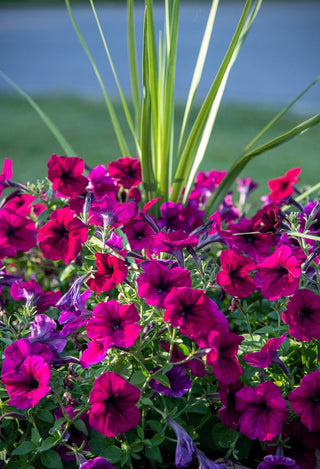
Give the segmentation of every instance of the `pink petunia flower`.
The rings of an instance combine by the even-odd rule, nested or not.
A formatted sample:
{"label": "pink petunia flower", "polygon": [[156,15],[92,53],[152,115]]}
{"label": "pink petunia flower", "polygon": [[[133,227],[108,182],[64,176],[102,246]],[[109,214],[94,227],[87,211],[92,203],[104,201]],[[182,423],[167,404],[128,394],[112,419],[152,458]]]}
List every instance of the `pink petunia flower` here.
{"label": "pink petunia flower", "polygon": [[275,251],[272,255],[264,259],[257,267],[258,274],[259,278],[254,280],[257,286],[261,286],[262,295],[267,299],[272,300],[293,294],[297,289],[299,285],[301,270],[301,266],[299,260],[293,255],[290,246],[282,245],[275,250]]}
{"label": "pink petunia flower", "polygon": [[88,232],[88,227],[80,220],[75,217],[75,212],[67,207],[57,210],[51,214],[51,220],[38,230],[38,243],[44,257],[55,261],[61,259],[66,263],[68,263],[76,258],[80,252],[82,243],[83,243],[87,240]]}
{"label": "pink petunia flower", "polygon": [[142,180],[141,177],[141,165],[138,159],[130,157],[124,157],[108,164],[108,172],[111,177],[120,185],[122,185],[125,189],[129,189],[140,184]]}
{"label": "pink petunia flower", "polygon": [[2,377],[4,377],[8,374],[17,373],[19,370],[24,360],[27,356],[34,355],[40,356],[49,364],[51,364],[53,357],[53,353],[49,346],[45,344],[37,343],[32,343],[27,339],[20,339],[7,346],[4,352],[5,358],[2,365]]}
{"label": "pink petunia flower", "polygon": [[256,289],[253,279],[249,275],[250,272],[256,268],[254,261],[247,257],[236,253],[232,250],[227,250],[222,252],[220,258],[222,270],[218,272],[216,279],[217,283],[224,288],[225,292],[231,295],[243,298],[251,295]]}
{"label": "pink petunia flower", "polygon": [[192,284],[190,273],[187,269],[183,269],[179,267],[175,267],[169,268],[161,262],[156,260],[151,261],[143,264],[144,273],[143,273],[137,278],[138,294],[141,298],[144,298],[147,304],[156,306],[160,308],[164,308],[165,299],[173,287],[191,287],[191,282]]}
{"label": "pink petunia flower", "polygon": [[138,312],[134,304],[126,304],[120,305],[116,300],[109,300],[111,301],[99,303],[93,310],[92,317],[87,323],[86,328],[88,337],[102,342],[105,350],[113,346],[124,347],[131,347],[137,340],[141,327],[138,323],[140,319]]}
{"label": "pink petunia flower", "polygon": [[299,168],[291,168],[284,176],[268,181],[268,185],[271,191],[271,192],[268,196],[269,199],[274,201],[278,200],[282,200],[289,196],[293,194],[294,191],[293,184],[299,182],[298,176],[302,170]]}
{"label": "pink petunia flower", "polygon": [[300,415],[301,421],[307,428],[311,432],[320,430],[320,369],[310,373],[302,378],[300,386],[290,393],[288,397],[291,406],[294,412]]}
{"label": "pink petunia flower", "polygon": [[113,255],[109,254],[99,253],[95,254],[96,259],[95,263],[97,270],[93,273],[93,277],[87,280],[87,284],[90,289],[98,293],[111,290],[117,285],[124,281],[127,275],[128,270],[123,260]]}
{"label": "pink petunia flower", "polygon": [[282,432],[282,424],[287,421],[289,414],[287,403],[281,396],[281,389],[272,382],[268,381],[260,384],[253,388],[247,385],[236,393],[236,410],[242,413],[238,422],[240,426],[240,432],[251,439],[258,439],[262,441],[271,440]]}
{"label": "pink petunia flower", "polygon": [[89,397],[89,402],[91,405],[89,412],[89,422],[92,427],[100,433],[109,437],[113,437],[120,433],[125,432],[137,426],[141,417],[139,409],[134,405],[140,400],[140,389],[127,382],[120,376],[113,372],[106,372],[96,379],[92,390]]}
{"label": "pink petunia flower", "polygon": [[187,287],[173,287],[169,293],[165,300],[165,304],[164,321],[169,322],[174,327],[179,327],[181,333],[192,339],[199,338],[203,335],[207,336],[209,332],[218,324],[225,324],[225,327],[228,328],[228,322],[223,313],[219,311],[216,303],[207,296],[202,290],[194,289]]}
{"label": "pink petunia flower", "polygon": [[88,189],[93,191],[93,192],[96,197],[102,197],[107,194],[110,193],[114,195],[119,191],[115,183],[110,176],[107,176],[106,169],[104,165],[98,165],[90,171],[89,176],[89,184]]}
{"label": "pink petunia flower", "polygon": [[298,340],[303,341],[309,341],[313,338],[320,340],[320,296],[316,294],[311,290],[307,289],[300,289],[295,292],[293,296],[289,301],[286,309],[282,314],[282,320],[289,325],[289,333]]}
{"label": "pink petunia flower", "polygon": [[0,258],[3,258],[7,256],[16,256],[17,252],[20,251],[27,252],[36,245],[36,231],[35,224],[32,220],[9,209],[2,209],[0,212]]}
{"label": "pink petunia flower", "polygon": [[83,175],[84,167],[84,162],[81,158],[75,157],[57,156],[59,155],[54,154],[47,163],[48,169],[48,178],[53,184],[53,189],[59,192],[66,197],[74,197],[84,192],[88,184],[88,179]]}

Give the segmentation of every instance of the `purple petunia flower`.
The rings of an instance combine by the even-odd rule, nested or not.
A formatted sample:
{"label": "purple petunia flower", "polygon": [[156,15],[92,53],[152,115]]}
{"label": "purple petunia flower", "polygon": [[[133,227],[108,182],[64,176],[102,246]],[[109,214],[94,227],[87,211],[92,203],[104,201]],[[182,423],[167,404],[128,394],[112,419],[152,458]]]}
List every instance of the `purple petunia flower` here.
{"label": "purple petunia flower", "polygon": [[180,267],[184,267],[183,250],[184,248],[197,246],[198,242],[198,238],[194,236],[188,236],[185,232],[181,230],[175,231],[169,231],[168,233],[160,232],[155,235],[153,239],[152,251],[156,254],[163,252],[169,253],[176,258],[178,263]]}
{"label": "purple petunia flower", "polygon": [[196,447],[192,439],[188,433],[178,423],[171,419],[172,418],[167,417],[168,422],[174,431],[176,435],[177,439],[177,443],[175,455],[175,464],[177,468],[181,468],[186,467],[192,462],[196,455]]}
{"label": "purple petunia flower", "polygon": [[[176,365],[165,374],[168,379],[170,383],[170,387],[160,383],[154,379],[150,379],[149,385],[153,390],[159,393],[164,395],[168,395],[174,397],[180,397],[191,389],[192,384],[191,380],[186,371],[185,367],[180,365]],[[153,370],[157,372],[157,369]]]}
{"label": "purple petunia flower", "polygon": [[307,428],[311,432],[320,430],[320,369],[310,373],[302,378],[300,386],[289,394],[288,398],[293,411],[301,416],[301,421]]}
{"label": "purple petunia flower", "polygon": [[284,456],[270,455],[266,455],[263,460],[257,467],[257,469],[277,469],[279,468],[284,469],[288,467],[290,469],[300,469],[299,465],[292,459]]}
{"label": "purple petunia flower", "polygon": [[46,344],[51,348],[54,353],[61,353],[63,350],[67,342],[67,338],[57,330],[57,326],[54,320],[45,314],[35,315],[33,322],[30,325],[31,333],[28,337],[31,343],[38,342]]}
{"label": "purple petunia flower", "polygon": [[27,282],[17,282],[13,284],[10,290],[10,293],[13,299],[19,301],[25,299],[27,307],[36,307],[38,313],[42,313],[47,310],[52,306],[55,306],[59,300],[61,296],[61,291],[53,292],[44,292],[39,284],[34,280],[32,279]]}
{"label": "purple petunia flower", "polygon": [[289,325],[289,332],[292,336],[301,341],[309,341],[313,338],[320,340],[320,296],[316,294],[311,290],[304,289],[298,289],[288,303],[286,311],[282,313],[282,318],[285,323]]}
{"label": "purple petunia flower", "polygon": [[205,454],[201,451],[197,449],[197,457],[199,464],[199,469],[226,469],[226,466],[221,464],[216,463],[213,461],[208,459]]}
{"label": "purple petunia flower", "polygon": [[140,389],[127,382],[120,376],[113,372],[105,372],[96,379],[92,390],[89,397],[89,401],[91,408],[89,411],[89,422],[92,427],[100,433],[109,437],[113,437],[120,433],[125,432],[137,426],[141,417],[139,409],[134,405],[140,400]]}
{"label": "purple petunia flower", "polygon": [[283,423],[287,421],[289,414],[287,403],[281,396],[281,392],[280,388],[270,381],[259,384],[254,388],[247,386],[239,390],[236,394],[236,410],[242,413],[239,419],[240,432],[251,439],[258,439],[262,441],[271,440],[281,433]]}
{"label": "purple petunia flower", "polygon": [[238,391],[244,387],[244,384],[239,380],[234,382],[228,383],[219,382],[219,395],[223,406],[219,409],[218,413],[221,421],[229,428],[233,430],[238,430],[238,421],[241,414],[240,412],[236,410],[236,401],[235,396]]}
{"label": "purple petunia flower", "polygon": [[113,465],[104,458],[102,457],[97,457],[91,460],[85,461],[80,465],[79,469],[115,469]]}
{"label": "purple petunia flower", "polygon": [[100,199],[92,203],[89,213],[89,224],[93,225],[102,226],[109,226],[115,228],[120,226],[128,221],[133,217],[137,215],[137,204],[134,202],[121,203],[117,201],[114,197],[109,195],[105,195]]}
{"label": "purple petunia flower", "polygon": [[286,340],[287,334],[283,334],[280,338],[273,338],[269,339],[266,343],[261,349],[260,351],[256,352],[249,353],[243,356],[243,360],[250,365],[256,367],[261,368],[265,368],[269,367],[273,363],[278,364],[280,367],[279,358],[277,352],[284,341]]}

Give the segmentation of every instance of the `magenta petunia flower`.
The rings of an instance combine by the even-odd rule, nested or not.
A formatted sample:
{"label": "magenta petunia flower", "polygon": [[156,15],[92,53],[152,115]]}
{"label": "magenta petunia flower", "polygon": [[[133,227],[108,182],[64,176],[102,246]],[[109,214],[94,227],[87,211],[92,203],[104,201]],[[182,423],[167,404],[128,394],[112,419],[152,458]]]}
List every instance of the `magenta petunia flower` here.
{"label": "magenta petunia flower", "polygon": [[250,365],[256,367],[261,368],[265,368],[269,367],[272,363],[279,364],[279,358],[277,352],[284,341],[286,340],[287,334],[285,334],[278,338],[273,338],[269,339],[266,343],[261,349],[260,351],[256,352],[249,353],[243,356],[243,360]]}
{"label": "magenta petunia flower", "polygon": [[39,246],[44,257],[55,261],[61,259],[66,263],[68,263],[76,258],[80,252],[82,243],[83,243],[87,240],[88,232],[88,227],[80,220],[75,217],[75,212],[68,208],[63,208],[57,210],[51,214],[51,220],[38,230],[38,238]]}
{"label": "magenta petunia flower", "polygon": [[89,412],[89,422],[92,427],[100,433],[109,437],[113,437],[120,433],[125,432],[137,426],[141,417],[139,409],[134,405],[140,400],[140,389],[127,382],[120,376],[113,372],[106,372],[96,379],[92,390],[89,397],[89,402],[91,405]]}
{"label": "magenta petunia flower", "polygon": [[106,350],[111,347],[115,346],[122,347],[130,347],[134,344],[138,337],[141,327],[138,323],[140,319],[138,312],[134,304],[126,304],[120,305],[116,300],[109,300],[111,301],[99,303],[93,310],[92,317],[87,323],[86,328],[88,337],[98,340],[102,342]]}
{"label": "magenta petunia flower", "polygon": [[[168,395],[176,398],[180,397],[191,389],[192,384],[191,380],[186,371],[185,367],[180,365],[176,365],[164,374],[169,379],[170,387],[166,385],[162,384],[155,379],[152,378],[149,382],[149,386],[155,391],[159,393],[164,395]],[[157,371],[158,369],[153,370]]]}
{"label": "magenta petunia flower", "polygon": [[140,184],[142,180],[141,175],[141,165],[138,159],[130,157],[124,157],[108,164],[108,172],[111,177],[120,185],[122,185],[125,189],[129,189]]}
{"label": "magenta petunia flower", "polygon": [[104,344],[103,340],[97,340],[93,339],[92,341],[88,342],[88,346],[83,352],[81,356],[80,363],[80,364],[84,369],[89,367],[90,366],[95,363],[99,363],[105,359],[107,353],[107,349],[104,345]]}
{"label": "magenta petunia flower", "polygon": [[311,290],[307,289],[301,289],[296,291],[289,301],[287,305],[286,311],[283,312],[282,319],[285,323],[289,325],[289,333],[298,340],[303,341],[309,341],[313,338],[320,340],[320,296],[316,294]]}
{"label": "magenta petunia flower", "polygon": [[10,200],[7,196],[7,201],[5,205],[6,209],[9,209],[20,215],[25,217],[31,214],[32,210],[36,215],[38,215],[45,210],[45,206],[39,203],[35,204],[35,198],[29,194],[22,194],[17,191],[17,195],[13,196],[15,193],[10,193]]}
{"label": "magenta petunia flower", "polygon": [[88,189],[93,191],[93,192],[96,197],[102,197],[107,194],[110,193],[114,195],[119,191],[115,183],[110,176],[107,176],[106,169],[104,165],[98,165],[90,171],[89,176],[89,184]]}
{"label": "magenta petunia flower", "polygon": [[226,331],[224,325],[222,327],[218,327],[214,330],[210,331],[208,335],[207,344],[208,351],[206,357],[206,364],[212,367],[212,370],[219,382],[230,383],[238,380],[239,377],[243,374],[243,370],[236,357],[240,343],[244,340],[244,338],[235,333]]}
{"label": "magenta petunia flower", "polygon": [[8,181],[12,178],[12,162],[11,160],[6,158],[4,161],[2,172],[0,175],[0,195],[1,197],[3,190],[8,187],[9,187]]}
{"label": "magenta petunia flower", "polygon": [[236,401],[235,396],[238,391],[244,387],[244,384],[239,380],[229,383],[219,382],[219,395],[221,400],[222,406],[218,411],[219,417],[222,423],[224,423],[229,429],[236,430],[238,429],[238,422],[241,412],[236,410]]}
{"label": "magenta petunia flower", "polygon": [[88,279],[87,282],[88,287],[93,291],[97,292],[98,294],[103,291],[107,291],[112,290],[115,286],[124,281],[127,275],[128,270],[123,260],[115,256],[110,254],[96,253],[95,255],[96,259],[95,263],[97,270],[93,273],[93,277]]}
{"label": "magenta petunia flower", "polygon": [[36,245],[36,229],[35,224],[32,220],[9,209],[2,209],[0,212],[0,259],[8,256],[15,257],[18,251],[27,252]]}
{"label": "magenta petunia flower", "polygon": [[49,385],[50,377],[50,367],[43,357],[39,355],[27,355],[24,359],[19,368],[14,371],[7,373],[2,376],[2,382],[4,383],[10,398],[8,405],[21,409],[26,409],[34,406],[45,396],[49,393],[51,389]]}
{"label": "magenta petunia flower", "polygon": [[32,343],[27,339],[20,339],[7,346],[4,352],[5,358],[2,365],[2,377],[4,377],[8,374],[17,373],[19,370],[25,358],[32,355],[41,356],[49,365],[52,361],[53,357],[52,351],[48,345],[39,343]]}
{"label": "magenta petunia flower", "polygon": [[88,179],[83,175],[84,167],[84,162],[81,158],[75,157],[57,156],[59,155],[54,154],[47,163],[48,169],[48,179],[53,183],[53,189],[59,192],[66,197],[73,197],[84,192],[88,184]]}
{"label": "magenta petunia flower", "polygon": [[287,421],[289,414],[287,403],[282,397],[280,388],[272,382],[268,381],[260,384],[254,388],[247,386],[239,390],[236,394],[236,410],[242,413],[238,422],[240,426],[240,432],[251,439],[258,439],[262,441],[271,440],[282,432],[282,424]]}
{"label": "magenta petunia flower", "polygon": [[290,393],[288,397],[291,406],[294,412],[300,415],[301,421],[307,428],[311,432],[320,430],[320,369],[310,373],[302,378],[300,386]]}
{"label": "magenta petunia flower", "polygon": [[175,257],[179,263],[180,267],[184,267],[183,250],[184,248],[197,246],[198,242],[198,238],[194,236],[188,236],[185,232],[181,230],[175,231],[169,231],[168,233],[160,232],[155,235],[153,239],[154,241],[152,248],[153,254],[158,254],[161,252],[165,252],[169,253]]}
{"label": "magenta petunia flower", "polygon": [[10,293],[13,299],[17,301],[26,300],[26,306],[36,307],[38,313],[42,313],[47,310],[53,305],[54,307],[61,297],[61,291],[53,292],[43,292],[42,287],[34,280],[32,279],[27,282],[16,282],[11,286]]}
{"label": "magenta petunia flower", "polygon": [[93,201],[89,213],[89,224],[93,225],[102,226],[107,226],[115,228],[119,227],[137,215],[138,208],[136,202],[130,202],[122,203],[117,201],[114,197],[109,195],[104,195],[101,199]]}
{"label": "magenta petunia flower", "polygon": [[176,204],[171,201],[162,204],[160,208],[161,214],[160,218],[158,218],[157,222],[160,228],[165,228],[168,230],[182,230],[188,233],[202,224],[204,212],[192,207],[185,207],[181,204]]}
{"label": "magenta petunia flower", "polygon": [[267,299],[272,300],[293,294],[299,286],[301,271],[301,266],[299,260],[293,255],[290,246],[282,245],[276,248],[275,252],[270,256],[264,259],[257,267],[259,279],[256,279],[256,284],[261,287],[262,296]]}
{"label": "magenta petunia flower", "polygon": [[153,237],[155,234],[155,232],[151,226],[140,216],[132,219],[122,227],[122,231],[124,232],[128,239],[128,241],[132,250],[140,251],[147,248],[151,247],[153,242]]}
{"label": "magenta petunia flower", "polygon": [[274,201],[278,200],[282,200],[289,196],[293,194],[294,191],[293,184],[299,182],[298,176],[302,170],[299,168],[291,168],[284,176],[268,181],[268,185],[271,191],[271,192],[268,196],[269,199]]}
{"label": "magenta petunia flower", "polygon": [[181,333],[192,339],[199,338],[203,335],[207,336],[209,332],[218,324],[224,324],[228,329],[228,322],[223,313],[219,311],[216,303],[207,296],[202,290],[194,289],[187,287],[173,287],[169,293],[165,300],[165,304],[164,321],[169,322],[174,327],[179,327]]}
{"label": "magenta petunia flower", "polygon": [[243,298],[251,295],[256,289],[253,279],[249,275],[250,272],[256,268],[254,261],[247,257],[236,253],[232,250],[222,251],[220,258],[222,270],[217,275],[216,280],[218,284],[224,288],[225,292],[231,295]]}
{"label": "magenta petunia flower", "polygon": [[192,283],[190,273],[187,269],[183,269],[179,267],[174,267],[168,268],[162,261],[153,260],[142,265],[144,272],[137,278],[138,294],[141,298],[144,298],[147,304],[156,306],[160,308],[164,308],[164,302],[166,297],[173,287],[191,287]]}

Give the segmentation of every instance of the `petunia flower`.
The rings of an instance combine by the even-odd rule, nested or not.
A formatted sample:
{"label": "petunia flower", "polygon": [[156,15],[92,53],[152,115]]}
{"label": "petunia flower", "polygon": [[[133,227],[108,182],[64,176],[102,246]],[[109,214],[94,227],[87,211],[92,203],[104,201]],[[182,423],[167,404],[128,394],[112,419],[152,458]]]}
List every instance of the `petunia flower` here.
{"label": "petunia flower", "polygon": [[5,158],[3,166],[2,172],[0,175],[0,195],[1,197],[3,190],[8,187],[9,187],[8,180],[9,182],[12,177],[12,161],[10,160],[11,159]]}
{"label": "petunia flower", "polygon": [[2,365],[2,377],[4,377],[8,374],[17,373],[26,357],[32,355],[41,356],[47,364],[51,364],[53,357],[53,353],[49,346],[45,344],[37,343],[32,343],[27,339],[19,339],[7,346],[4,352],[5,358]]}
{"label": "petunia flower", "polygon": [[119,227],[137,215],[138,208],[136,202],[129,202],[123,203],[119,202],[112,196],[108,195],[104,195],[101,199],[93,201],[89,213],[89,224],[93,225],[110,227],[115,228]]}
{"label": "petunia flower", "polygon": [[108,164],[108,172],[111,177],[120,185],[122,185],[125,189],[129,189],[140,184],[142,180],[141,175],[141,164],[137,158],[127,157],[119,158],[119,159]]}
{"label": "petunia flower", "polygon": [[128,270],[123,260],[113,255],[105,253],[96,253],[95,256],[96,260],[95,263],[97,270],[93,273],[92,278],[87,279],[87,284],[89,288],[99,294],[103,291],[108,291],[113,289],[117,285],[124,281],[127,275]]}
{"label": "petunia flower", "polygon": [[226,469],[226,466],[218,463],[216,463],[213,461],[208,459],[204,453],[198,449],[197,450],[197,457],[199,464],[199,469]]}
{"label": "petunia flower", "polygon": [[289,332],[291,336],[301,341],[309,341],[313,338],[320,340],[320,296],[316,294],[311,290],[306,289],[298,289],[290,299],[285,310],[282,314],[282,320],[289,325]]}
{"label": "petunia flower", "polygon": [[185,367],[179,365],[175,365],[164,375],[169,379],[170,387],[166,385],[162,384],[155,379],[152,378],[149,382],[149,386],[155,391],[159,393],[164,395],[168,395],[176,398],[180,397],[191,389],[192,384],[191,380],[186,371]]}
{"label": "petunia flower", "polygon": [[[314,432],[309,432],[305,426],[299,421],[290,421],[283,426],[282,439],[287,442],[286,455],[296,461],[300,469],[315,469],[317,465],[316,448],[320,449],[320,431]],[[274,450],[275,446],[273,446],[269,449]]]}
{"label": "petunia flower", "polygon": [[34,320],[31,322],[30,327],[31,332],[28,338],[31,343],[38,342],[46,344],[51,348],[54,353],[61,353],[66,345],[67,339],[62,333],[57,330],[57,326],[55,321],[47,315],[43,314],[35,315]]}
{"label": "petunia flower", "polygon": [[132,219],[123,226],[122,230],[125,234],[127,236],[130,247],[133,250],[140,251],[147,248],[151,247],[153,242],[153,237],[155,233],[154,229],[146,222],[142,216],[139,216]]}
{"label": "petunia flower", "polygon": [[[172,349],[171,357],[170,358],[170,362],[180,362],[185,361],[180,365],[191,370],[193,375],[197,377],[202,377],[209,374],[205,369],[204,361],[203,363],[202,359],[195,358],[184,361],[187,357],[183,352],[179,350],[178,346],[174,342]],[[170,349],[170,344],[167,342],[163,343],[160,343],[161,347],[168,353]]]}
{"label": "petunia flower", "polygon": [[298,176],[302,170],[299,168],[291,168],[284,176],[268,181],[268,185],[272,193],[268,194],[269,199],[274,201],[278,200],[282,200],[289,196],[293,194],[294,191],[293,184],[299,182]]}
{"label": "petunia flower", "polygon": [[294,412],[300,415],[301,421],[307,428],[311,432],[320,430],[320,369],[315,371],[311,372],[302,378],[300,386],[290,393],[288,397],[291,406]]}
{"label": "petunia flower", "polygon": [[96,457],[94,459],[82,462],[79,468],[80,469],[115,469],[113,465],[104,458],[102,457]]}
{"label": "petunia flower", "polygon": [[152,260],[149,262],[143,263],[144,272],[137,278],[138,294],[141,298],[144,298],[147,304],[156,306],[160,308],[164,308],[165,299],[173,287],[191,287],[191,278],[190,273],[187,269],[183,269],[179,267],[173,267],[169,268],[162,262],[156,260]]}
{"label": "petunia flower", "polygon": [[290,469],[300,469],[299,465],[296,462],[296,461],[288,457],[283,456],[271,455],[266,455],[263,460],[257,467],[257,469],[277,469],[279,468],[284,469],[288,467]]}
{"label": "petunia flower", "polygon": [[226,250],[221,253],[220,259],[222,270],[218,272],[216,279],[217,284],[223,287],[226,293],[241,298],[249,296],[256,290],[256,287],[253,280],[249,275],[250,272],[256,268],[254,261],[247,257],[239,254],[232,250]]}
{"label": "petunia flower", "polygon": [[87,334],[89,338],[98,340],[102,342],[106,350],[111,347],[131,347],[137,340],[141,327],[138,323],[140,319],[139,314],[134,304],[126,304],[120,305],[116,300],[109,300],[111,301],[99,303],[94,309],[92,313],[92,317],[88,322],[86,326]]}
{"label": "petunia flower", "polygon": [[4,208],[0,210],[0,258],[3,258],[7,256],[14,257],[16,256],[18,251],[27,252],[36,245],[36,229],[35,224],[32,220],[9,209]]}
{"label": "petunia flower", "polygon": [[177,468],[181,468],[186,467],[195,459],[196,455],[196,447],[192,439],[188,433],[183,429],[183,427],[173,420],[171,418],[167,417],[168,422],[174,431],[177,438],[177,442],[175,454],[175,464]]}
{"label": "petunia flower", "polygon": [[273,338],[269,339],[266,343],[261,349],[260,351],[256,352],[249,353],[243,356],[243,360],[250,365],[256,367],[261,368],[265,368],[269,367],[273,363],[279,365],[279,358],[277,352],[284,341],[286,340],[287,334],[285,334],[278,338]]}
{"label": "petunia flower", "polygon": [[88,179],[83,175],[84,167],[84,162],[81,158],[75,157],[60,156],[53,154],[47,164],[48,168],[48,179],[53,183],[53,189],[67,197],[74,197],[84,192],[88,183]]}
{"label": "petunia flower", "polygon": [[244,384],[239,380],[230,383],[220,382],[218,383],[219,387],[219,395],[221,400],[222,406],[218,411],[219,417],[221,421],[225,425],[230,429],[234,430],[238,430],[238,422],[241,412],[236,410],[236,400],[235,396],[238,391],[244,387]]}
{"label": "petunia flower", "polygon": [[47,310],[52,306],[55,306],[59,300],[61,296],[61,291],[53,292],[43,292],[41,287],[34,279],[30,279],[28,282],[24,282],[20,281],[15,283],[11,286],[10,293],[13,299],[17,301],[26,300],[26,307],[36,307],[38,313],[42,313]]}
{"label": "petunia flower", "polygon": [[154,254],[158,254],[162,252],[166,252],[169,253],[176,258],[180,267],[184,268],[183,250],[184,248],[197,246],[198,242],[198,238],[194,236],[188,236],[185,232],[181,230],[175,231],[169,231],[168,233],[160,232],[154,236],[153,241],[152,250]]}
{"label": "petunia flower", "polygon": [[120,376],[113,372],[105,372],[96,379],[89,397],[89,402],[91,405],[89,412],[89,422],[92,428],[96,430],[103,435],[110,437],[114,437],[119,433],[123,433],[137,426],[141,417],[140,412],[136,405],[140,398],[140,389],[127,382]]}
{"label": "petunia flower", "polygon": [[112,178],[106,174],[106,169],[104,165],[98,165],[90,171],[89,176],[89,182],[88,189],[93,191],[94,195],[99,198],[109,193],[114,194],[118,193],[118,188]]}
{"label": "petunia flower", "polygon": [[271,440],[281,433],[283,423],[287,421],[289,414],[287,403],[282,397],[280,388],[270,381],[266,381],[258,385],[254,388],[247,386],[239,390],[236,394],[236,410],[242,413],[238,421],[240,428],[240,432],[251,439],[258,439],[262,441]]}
{"label": "petunia flower", "polygon": [[255,280],[256,285],[261,287],[261,291],[264,298],[272,300],[293,294],[298,289],[301,272],[301,266],[299,260],[293,255],[290,246],[282,245],[276,248],[274,253],[270,256],[265,258],[257,267],[258,276]]}
{"label": "petunia flower", "polygon": [[51,220],[38,230],[38,243],[44,257],[55,261],[61,259],[66,263],[76,259],[76,258],[80,252],[82,244],[87,240],[88,234],[88,227],[79,219],[75,217],[75,212],[67,207],[66,208],[58,209],[51,214]]}

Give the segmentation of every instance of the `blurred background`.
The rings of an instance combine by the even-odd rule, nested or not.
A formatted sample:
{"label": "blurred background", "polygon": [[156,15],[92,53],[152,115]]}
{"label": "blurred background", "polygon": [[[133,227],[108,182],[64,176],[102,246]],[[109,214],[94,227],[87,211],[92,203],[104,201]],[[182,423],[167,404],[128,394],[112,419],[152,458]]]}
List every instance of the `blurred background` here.
{"label": "blurred background", "polygon": [[[74,30],[64,2],[43,1],[33,2],[13,0],[9,2],[0,1],[0,69],[39,104],[64,134],[75,150],[90,166],[105,163],[121,156],[104,102],[102,92],[86,55]],[[320,74],[320,1],[282,1],[264,0],[257,18],[232,69],[216,124],[202,169],[227,169],[245,146],[263,127],[268,121]],[[30,106],[4,79],[0,77],[0,159],[11,158],[14,166],[14,179],[21,181],[44,177],[47,171],[46,162],[53,153],[62,154],[59,145]],[[265,180],[279,176],[292,167],[300,166],[302,170],[301,179],[305,184],[313,184],[319,181],[320,129],[316,127],[301,136],[250,163],[243,173],[261,184],[261,193],[268,192]],[[177,103],[176,128],[181,124],[183,109],[210,7],[210,2],[181,0],[175,94]],[[126,96],[130,96],[130,89],[126,27],[126,3],[122,1],[113,2],[98,0],[95,4],[121,85]],[[219,6],[207,60],[198,92],[198,105],[205,96],[222,60],[240,16],[244,1],[221,0]],[[124,126],[117,90],[99,35],[88,0],[71,1],[74,15],[93,55]],[[276,125],[275,130],[266,135],[267,139],[286,131],[306,118],[320,111],[320,81],[294,106],[292,111]],[[136,33],[138,56],[140,63],[144,4],[138,1],[135,8]],[[157,1],[154,14],[157,31],[163,30],[164,2]],[[130,142],[130,134],[127,128],[126,133]]]}

